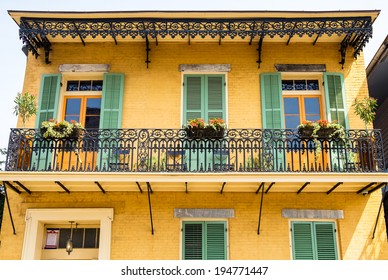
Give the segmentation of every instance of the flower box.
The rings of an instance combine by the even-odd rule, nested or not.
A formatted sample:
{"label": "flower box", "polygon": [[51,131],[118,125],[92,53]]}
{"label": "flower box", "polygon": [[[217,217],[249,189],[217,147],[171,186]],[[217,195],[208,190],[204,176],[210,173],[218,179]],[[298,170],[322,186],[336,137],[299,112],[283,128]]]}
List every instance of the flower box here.
{"label": "flower box", "polygon": [[43,122],[40,129],[41,134],[43,138],[52,140],[56,139],[67,140],[73,140],[78,139],[83,128],[78,122],[72,121],[71,122],[63,121],[59,122],[51,119],[51,120]]}
{"label": "flower box", "polygon": [[184,127],[186,134],[187,139],[221,139],[224,137],[224,133],[226,128],[226,125],[224,120],[220,118],[214,118],[209,120],[209,123],[205,123],[205,122],[201,117],[196,119],[192,119],[187,121],[187,123]]}
{"label": "flower box", "polygon": [[206,127],[204,128],[185,128],[187,138],[192,139],[221,139],[225,136],[224,135],[225,130],[222,128],[220,128],[216,130],[210,127]]}

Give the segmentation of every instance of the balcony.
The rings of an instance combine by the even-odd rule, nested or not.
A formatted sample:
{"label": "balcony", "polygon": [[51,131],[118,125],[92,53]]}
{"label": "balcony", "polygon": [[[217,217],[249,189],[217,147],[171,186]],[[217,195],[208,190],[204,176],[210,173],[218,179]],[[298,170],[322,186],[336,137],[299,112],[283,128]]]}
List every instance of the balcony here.
{"label": "balcony", "polygon": [[6,164],[6,171],[41,172],[98,172],[185,173],[195,174],[214,173],[267,173],[271,172],[284,173],[297,172],[308,173],[312,172],[319,173],[360,173],[385,172],[385,165],[383,153],[383,141],[379,130],[345,130],[345,138],[313,139],[300,137],[296,131],[285,129],[232,129],[225,131],[224,136],[208,135],[201,137],[189,137],[184,129],[104,129],[82,131],[80,138],[66,139],[44,139],[38,129],[11,129]]}

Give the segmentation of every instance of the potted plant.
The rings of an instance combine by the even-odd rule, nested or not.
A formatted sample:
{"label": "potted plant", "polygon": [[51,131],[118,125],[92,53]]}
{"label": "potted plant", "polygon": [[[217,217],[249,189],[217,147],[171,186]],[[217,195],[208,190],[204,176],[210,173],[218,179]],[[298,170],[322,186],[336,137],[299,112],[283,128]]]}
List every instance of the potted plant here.
{"label": "potted plant", "polygon": [[25,124],[26,122],[29,118],[37,113],[36,98],[35,96],[27,92],[23,94],[22,93],[18,93],[14,100],[15,105],[14,108],[14,113],[16,116],[20,116],[22,120],[22,127],[25,128]]}
{"label": "potted plant", "polygon": [[318,124],[313,121],[305,120],[307,121],[303,121],[298,127],[298,133],[301,139],[302,138],[309,138],[307,139],[313,138],[314,130],[315,132],[319,129]]}
{"label": "potted plant", "polygon": [[41,129],[41,133],[43,138],[50,139],[77,139],[80,135],[80,133],[83,128],[81,124],[73,120],[69,122],[64,120],[65,121],[59,121],[59,122],[53,119],[50,119],[50,120],[42,122]]}
{"label": "potted plant", "polygon": [[[22,128],[25,128],[26,123],[32,116],[37,114],[36,96],[27,92],[23,94],[22,93],[18,93],[14,100],[15,107],[13,107],[15,115],[20,117],[22,121]],[[25,169],[29,167],[29,165],[31,154],[31,145],[32,147],[31,136],[27,134],[22,133],[20,141],[20,151],[18,157],[18,164],[17,162],[18,169]]]}
{"label": "potted plant", "polygon": [[368,127],[368,124],[370,124],[374,121],[376,114],[375,112],[378,106],[377,101],[377,99],[370,97],[366,97],[362,99],[355,99],[353,104],[352,105],[355,111],[355,114],[360,117],[360,118],[364,123],[367,131]]}
{"label": "potted plant", "polygon": [[327,140],[332,138],[339,139],[345,139],[345,131],[343,126],[336,121],[330,122],[326,120],[319,120],[315,122],[313,121],[305,121],[298,126],[298,134],[301,139],[310,139],[314,141],[315,160],[318,160],[322,149],[321,145],[321,141]]}
{"label": "potted plant", "polygon": [[226,129],[226,125],[224,120],[220,118],[213,118],[209,120],[209,123],[205,123],[204,119],[201,118],[189,119],[184,127],[186,134],[187,138],[198,139],[206,138],[213,139],[218,139],[223,138],[225,129]]}
{"label": "potted plant", "polygon": [[358,142],[358,151],[360,159],[361,168],[369,171],[374,169],[375,163],[373,152],[373,139],[368,134],[368,125],[373,123],[375,118],[376,114],[375,112],[378,106],[377,99],[370,97],[366,97],[362,99],[356,99],[352,105],[355,111],[355,114],[360,117],[360,119],[364,122],[366,131],[359,137]]}

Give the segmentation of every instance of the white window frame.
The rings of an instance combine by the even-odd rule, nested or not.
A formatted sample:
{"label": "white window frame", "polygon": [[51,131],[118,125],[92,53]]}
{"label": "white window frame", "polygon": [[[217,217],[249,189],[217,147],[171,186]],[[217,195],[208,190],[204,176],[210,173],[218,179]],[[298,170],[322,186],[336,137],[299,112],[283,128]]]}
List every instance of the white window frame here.
{"label": "white window frame", "polygon": [[57,208],[55,209],[44,208],[40,209],[26,209],[26,225],[21,260],[37,260],[41,259],[41,254],[44,243],[45,224],[67,223],[70,221],[76,221],[78,220],[94,222],[100,225],[100,235],[98,257],[99,260],[109,260],[110,258],[112,226],[114,209],[112,208]]}

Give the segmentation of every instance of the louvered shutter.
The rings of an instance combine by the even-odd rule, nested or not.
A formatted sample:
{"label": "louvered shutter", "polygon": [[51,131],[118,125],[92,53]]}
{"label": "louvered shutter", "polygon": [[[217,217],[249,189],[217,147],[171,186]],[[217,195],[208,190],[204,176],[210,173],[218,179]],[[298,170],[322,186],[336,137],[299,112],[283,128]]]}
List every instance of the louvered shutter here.
{"label": "louvered shutter", "polygon": [[[52,119],[56,119],[58,118],[57,114],[59,101],[60,90],[61,74],[48,74],[42,76],[40,91],[39,95],[38,110],[36,121],[36,127],[40,128],[42,122]],[[51,141],[47,140],[47,141],[34,142],[34,150],[37,152],[33,152],[31,158],[31,168],[38,170],[47,170],[54,167],[52,151],[53,151],[52,146],[56,144]]]}
{"label": "louvered shutter", "polygon": [[279,129],[284,128],[284,118],[282,97],[281,84],[281,78],[280,73],[265,73],[261,75],[261,93],[262,115],[262,123],[264,129]]}
{"label": "louvered shutter", "polygon": [[226,230],[226,226],[225,222],[206,222],[206,250],[205,254],[207,260],[226,260],[226,235],[225,237]]}
{"label": "louvered shutter", "polygon": [[184,118],[183,123],[185,124],[188,120],[198,118],[204,118],[204,106],[205,106],[203,98],[204,94],[203,89],[204,77],[201,75],[186,75],[184,81],[184,86],[185,84],[184,91]]}
{"label": "louvered shutter", "polygon": [[[285,128],[284,123],[284,115],[281,86],[281,77],[280,73],[265,73],[261,75],[261,93],[262,115],[262,123],[263,129],[280,129]],[[263,138],[264,155],[265,159],[262,159],[262,165],[264,170],[273,171],[284,171],[286,167],[284,166],[285,148],[285,141],[281,138]]]}
{"label": "louvered shutter", "polygon": [[334,223],[330,222],[292,222],[292,237],[293,255],[293,259],[298,260],[334,260],[338,259],[336,240],[335,227]]}
{"label": "louvered shutter", "polygon": [[335,232],[334,223],[314,223],[315,228],[315,232],[317,257],[318,260],[336,260],[337,256]]}
{"label": "louvered shutter", "polygon": [[226,222],[183,222],[183,260],[226,260]]}
{"label": "louvered shutter", "polygon": [[205,106],[205,110],[207,110],[207,114],[205,116],[205,120],[208,121],[213,118],[220,118],[225,119],[225,100],[224,87],[225,89],[224,75],[211,75],[206,77],[206,82],[205,89],[208,91],[204,93],[207,98],[207,106]]}
{"label": "louvered shutter", "polygon": [[293,259],[298,260],[313,260],[314,258],[313,230],[312,223],[308,222],[292,222],[292,237],[293,255]]}
{"label": "louvered shutter", "polygon": [[42,122],[51,119],[57,119],[57,112],[59,101],[60,84],[61,80],[61,76],[62,75],[58,74],[48,75],[43,75],[42,80],[39,97],[38,112],[36,123],[36,127],[40,127]]}
{"label": "louvered shutter", "polygon": [[347,115],[346,102],[346,96],[344,88],[344,82],[343,75],[339,73],[324,73],[324,84],[327,116],[329,121],[333,121],[335,120],[346,128],[349,127]]}
{"label": "louvered shutter", "polygon": [[198,118],[203,118],[206,122],[213,118],[226,118],[225,107],[226,109],[225,86],[225,75],[185,75],[184,82],[184,103],[183,114],[184,118],[183,123],[187,123],[187,120]]}
{"label": "louvered shutter", "polygon": [[[101,112],[99,128],[102,129],[117,129],[121,128],[122,118],[122,109],[124,90],[124,75],[119,73],[106,73],[104,76],[101,105]],[[100,170],[110,170],[110,163],[117,163],[119,159],[117,153],[116,155],[117,148],[120,144],[115,139],[109,138],[105,138],[103,133],[98,142],[102,149],[99,149],[97,165]]]}
{"label": "louvered shutter", "polygon": [[122,114],[122,110],[124,87],[124,74],[106,73],[104,76],[102,96],[101,114],[100,121],[100,128],[121,128]]}
{"label": "louvered shutter", "polygon": [[203,260],[203,253],[204,249],[203,244],[203,222],[185,222],[183,225],[183,260]]}

